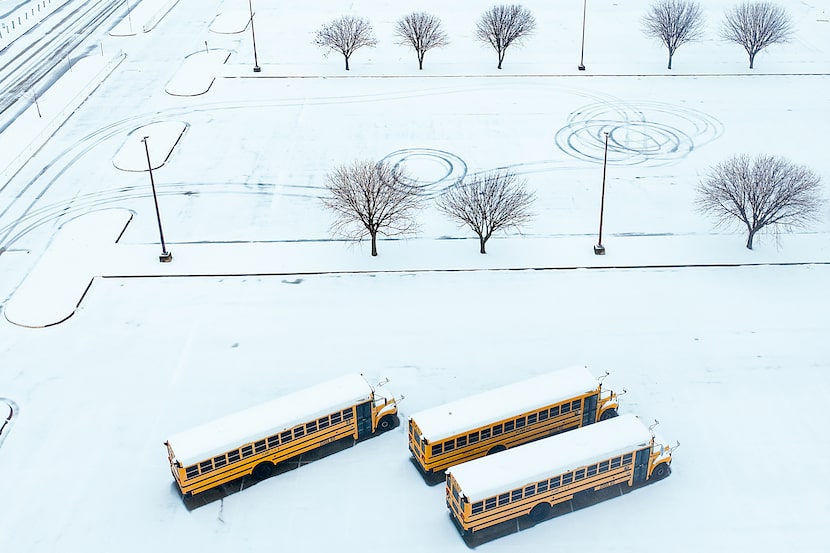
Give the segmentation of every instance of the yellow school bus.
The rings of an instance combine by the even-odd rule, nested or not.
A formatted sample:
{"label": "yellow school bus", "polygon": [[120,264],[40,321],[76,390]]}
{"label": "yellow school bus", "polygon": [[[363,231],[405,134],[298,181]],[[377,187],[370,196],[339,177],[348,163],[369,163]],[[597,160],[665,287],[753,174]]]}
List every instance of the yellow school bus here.
{"label": "yellow school bus", "polygon": [[451,467],[446,474],[446,501],[452,519],[462,536],[469,537],[478,531],[521,516],[528,516],[536,523],[549,517],[552,506],[572,499],[576,494],[588,494],[617,484],[636,486],[669,476],[673,448],[657,443],[651,431],[635,415],[624,415],[600,423],[548,438],[501,453]]}
{"label": "yellow school bus", "polygon": [[408,422],[408,438],[409,448],[416,465],[429,480],[435,480],[448,467],[538,439],[617,416],[618,401],[615,392],[602,390],[602,378],[597,378],[585,367],[578,366],[559,370],[429,409],[412,415]]}
{"label": "yellow school bus", "polygon": [[257,480],[266,478],[272,474],[277,464],[338,440],[350,438],[360,440],[393,428],[397,422],[397,406],[395,398],[379,385],[372,388],[360,374],[352,374],[302,390],[171,436],[165,443],[172,474],[183,496],[188,497],[250,474]]}

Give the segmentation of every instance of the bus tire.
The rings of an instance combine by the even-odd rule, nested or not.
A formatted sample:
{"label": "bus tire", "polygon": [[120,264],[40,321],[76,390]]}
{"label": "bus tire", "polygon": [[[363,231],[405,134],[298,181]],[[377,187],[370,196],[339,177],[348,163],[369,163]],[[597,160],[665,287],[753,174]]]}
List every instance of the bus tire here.
{"label": "bus tire", "polygon": [[551,505],[545,501],[534,506],[531,511],[529,515],[532,521],[536,522],[540,522],[544,520],[549,516],[551,509]]}
{"label": "bus tire", "polygon": [[614,409],[613,408],[607,410],[602,413],[600,417],[600,421],[609,420],[607,419],[613,418],[618,416],[618,412]]}
{"label": "bus tire", "polygon": [[652,478],[655,480],[659,480],[664,478],[669,475],[670,470],[667,463],[660,463],[653,469],[652,474]]}
{"label": "bus tire", "polygon": [[487,454],[488,456],[497,453],[501,452],[506,450],[506,447],[502,445],[497,445],[488,450]]}
{"label": "bus tire", "polygon": [[268,478],[273,475],[275,467],[274,464],[268,461],[257,464],[251,474],[254,479],[258,481],[264,480]]}
{"label": "bus tire", "polygon": [[385,432],[392,429],[395,425],[395,421],[393,415],[389,415],[382,417],[378,423],[376,432],[380,433]]}

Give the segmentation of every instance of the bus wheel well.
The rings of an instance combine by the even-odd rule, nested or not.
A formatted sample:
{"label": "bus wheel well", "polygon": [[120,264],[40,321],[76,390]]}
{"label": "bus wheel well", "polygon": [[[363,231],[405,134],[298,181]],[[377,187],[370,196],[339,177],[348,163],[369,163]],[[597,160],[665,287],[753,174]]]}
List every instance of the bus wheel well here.
{"label": "bus wheel well", "polygon": [[659,480],[669,475],[670,469],[668,463],[662,462],[655,466],[652,472],[652,478],[655,480]]}
{"label": "bus wheel well", "polygon": [[488,450],[487,455],[490,455],[501,452],[506,450],[506,447],[503,445],[496,445]]}
{"label": "bus wheel well", "polygon": [[602,413],[599,420],[602,421],[610,419],[618,416],[618,413],[616,409],[612,408],[607,410]]}
{"label": "bus wheel well", "polygon": [[540,522],[544,520],[549,516],[551,509],[551,505],[546,502],[541,502],[533,507],[529,514],[530,518],[535,522]]}
{"label": "bus wheel well", "polygon": [[263,480],[273,475],[275,466],[272,462],[268,461],[264,461],[256,465],[253,470],[251,474],[255,480]]}
{"label": "bus wheel well", "polygon": [[379,432],[385,432],[395,427],[396,420],[394,415],[386,415],[379,420],[376,431]]}

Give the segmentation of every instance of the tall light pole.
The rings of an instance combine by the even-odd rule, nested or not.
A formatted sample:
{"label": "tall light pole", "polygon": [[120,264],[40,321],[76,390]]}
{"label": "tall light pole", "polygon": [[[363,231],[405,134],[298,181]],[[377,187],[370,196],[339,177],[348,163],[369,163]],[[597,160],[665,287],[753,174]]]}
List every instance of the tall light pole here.
{"label": "tall light pole", "polygon": [[257,73],[261,71],[261,67],[258,65],[254,25],[252,5],[252,0],[248,0],[249,4],[250,21],[252,36],[253,47],[254,61],[254,66],[253,71]]}
{"label": "tall light pole", "polygon": [[172,252],[167,251],[163,233],[162,225],[155,187],[150,158],[149,150],[147,142],[148,136],[144,136],[142,140],[144,144],[148,164],[148,168],[155,207],[159,229],[162,252],[159,256],[159,262],[170,262],[172,259]]}
{"label": "tall light pole", "polygon": [[133,31],[131,17],[131,9],[130,7],[129,0],[125,0],[126,7],[127,11],[127,14],[129,25],[130,32],[132,35]]}
{"label": "tall light pole", "polygon": [[605,255],[605,248],[602,244],[602,229],[603,225],[604,203],[605,189],[606,177],[607,157],[609,133],[605,131],[605,144],[602,179],[601,200],[599,227],[598,241],[594,248],[594,253],[597,255]]}
{"label": "tall light pole", "polygon": [[580,62],[577,70],[583,71],[586,69],[584,63],[584,54],[585,32],[586,16],[587,4],[587,0],[583,0],[583,11],[582,34]]}

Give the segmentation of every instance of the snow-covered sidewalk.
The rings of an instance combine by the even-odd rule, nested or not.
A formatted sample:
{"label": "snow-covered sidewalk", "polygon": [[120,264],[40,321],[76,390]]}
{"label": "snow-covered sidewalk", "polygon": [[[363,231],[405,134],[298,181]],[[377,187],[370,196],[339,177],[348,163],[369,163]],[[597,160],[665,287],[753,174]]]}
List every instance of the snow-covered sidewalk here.
{"label": "snow-covered sidewalk", "polygon": [[172,277],[207,277],[395,272],[539,270],[719,266],[830,263],[830,253],[825,236],[820,234],[800,234],[783,236],[787,248],[779,248],[769,239],[752,252],[743,247],[743,237],[736,235],[612,235],[603,239],[607,255],[599,256],[592,253],[596,236],[521,237],[495,238],[488,243],[488,255],[478,254],[478,240],[381,240],[379,256],[369,259],[368,244],[352,246],[339,241],[322,241],[167,243],[167,250],[174,255],[170,263],[159,263],[160,244],[121,244],[119,240],[132,218],[132,212],[122,209],[106,209],[81,216],[63,225],[41,259],[7,303],[4,313],[9,322],[28,327],[43,327],[65,322],[80,306],[95,278]]}

